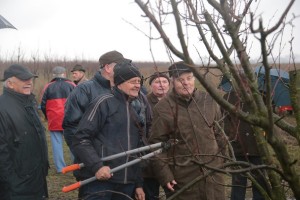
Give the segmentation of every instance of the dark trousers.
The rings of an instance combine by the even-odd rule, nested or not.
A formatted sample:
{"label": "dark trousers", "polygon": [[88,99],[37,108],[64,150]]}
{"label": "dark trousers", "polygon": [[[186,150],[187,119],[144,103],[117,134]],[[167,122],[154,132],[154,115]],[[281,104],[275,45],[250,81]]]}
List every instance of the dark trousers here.
{"label": "dark trousers", "polygon": [[146,200],[158,200],[159,198],[159,189],[160,185],[158,181],[156,179],[152,178],[144,178],[143,189],[145,194]]}
{"label": "dark trousers", "polygon": [[79,188],[79,199],[90,200],[122,200],[131,199],[131,197],[135,191],[135,184],[125,184],[113,183],[106,181],[94,181],[90,183]]}
{"label": "dark trousers", "polygon": [[[245,198],[247,183],[247,177],[243,174],[233,174],[232,177],[232,184],[233,186],[231,192],[231,200],[244,200]],[[260,172],[256,170],[250,172],[251,174],[255,179],[259,185],[267,191],[266,183],[263,176],[261,172]],[[249,156],[247,160],[244,156],[236,156],[237,161],[242,161],[249,162],[255,165],[259,165],[262,164],[260,157],[256,156]],[[253,200],[264,200],[264,199],[257,188],[253,185],[252,188]]]}

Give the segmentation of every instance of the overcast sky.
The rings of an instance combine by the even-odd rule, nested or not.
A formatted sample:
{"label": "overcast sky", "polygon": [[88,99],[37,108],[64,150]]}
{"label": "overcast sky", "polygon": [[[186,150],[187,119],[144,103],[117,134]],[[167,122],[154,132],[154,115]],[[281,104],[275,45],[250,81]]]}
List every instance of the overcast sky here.
{"label": "overcast sky", "polygon": [[[98,60],[99,56],[104,53],[111,50],[117,50],[123,53],[125,57],[130,58],[136,61],[152,61],[148,39],[131,25],[124,20],[126,20],[140,28],[146,30],[148,26],[145,19],[142,18],[140,8],[134,3],[134,0],[0,0],[0,14],[15,26],[19,30],[9,29],[0,29],[0,53],[1,57],[9,55],[20,47],[22,52],[28,57],[38,53],[42,58],[45,55],[61,58],[74,58],[94,60]],[[275,13],[281,13],[282,9],[286,7],[288,1],[278,0],[263,0],[260,13],[270,16]],[[152,43],[152,47],[156,61],[169,61],[161,40]],[[300,56],[300,22],[298,18],[295,22],[294,38],[294,50],[296,55]],[[300,15],[300,5],[299,0],[296,0],[292,9],[295,14]]]}

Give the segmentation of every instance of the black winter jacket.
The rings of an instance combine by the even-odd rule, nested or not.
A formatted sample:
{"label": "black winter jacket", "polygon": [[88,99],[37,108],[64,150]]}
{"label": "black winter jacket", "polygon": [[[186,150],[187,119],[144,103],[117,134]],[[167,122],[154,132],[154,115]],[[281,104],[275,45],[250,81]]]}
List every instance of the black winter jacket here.
{"label": "black winter jacket", "polygon": [[[229,140],[233,148],[235,156],[240,156],[244,157],[251,156],[260,156],[259,152],[255,138],[253,130],[250,124],[244,121],[240,120],[235,116],[225,111],[223,111],[224,115],[225,115],[224,122],[224,130],[226,134],[229,138]],[[224,95],[224,99],[225,99],[230,103],[234,105],[238,108],[241,109],[246,112],[250,109],[249,105],[243,103],[236,93],[232,91]]]}
{"label": "black winter jacket", "polygon": [[36,109],[37,107],[34,95],[26,95],[17,93],[7,88],[4,88],[4,93],[0,97],[0,199],[30,200],[34,199],[38,200],[45,196],[47,192],[46,177],[48,168],[47,147],[45,136],[45,130],[40,120]]}
{"label": "black winter jacket", "polygon": [[94,99],[100,95],[107,93],[111,93],[110,81],[102,77],[101,73],[98,71],[92,79],[87,81],[80,84],[72,91],[67,100],[65,107],[65,115],[63,121],[64,136],[67,144],[71,148],[72,137],[73,137],[75,133],[79,123],[84,113],[88,106],[92,101]]}
{"label": "black winter jacket", "polygon": [[[130,161],[137,157],[137,155],[130,155],[109,161],[102,162],[100,158],[140,147],[142,144],[141,139],[140,128],[144,129],[147,123],[143,122],[142,118],[147,119],[138,115],[134,107],[123,92],[116,88],[115,89],[112,94],[108,94],[102,95],[95,99],[84,114],[82,119],[79,125],[78,130],[73,138],[72,147],[78,159],[86,165],[82,170],[87,177],[95,176],[95,173],[103,166],[108,166],[112,169]],[[108,181],[116,183],[135,183],[137,187],[141,187],[141,167],[137,164],[115,173]]]}

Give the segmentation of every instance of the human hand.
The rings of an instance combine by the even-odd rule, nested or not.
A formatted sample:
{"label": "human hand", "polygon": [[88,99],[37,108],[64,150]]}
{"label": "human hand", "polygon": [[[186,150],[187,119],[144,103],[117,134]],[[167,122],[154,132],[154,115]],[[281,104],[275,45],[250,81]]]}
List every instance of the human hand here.
{"label": "human hand", "polygon": [[170,181],[172,182],[168,182],[166,186],[169,190],[174,191],[175,191],[174,188],[174,186],[178,183],[174,180]]}
{"label": "human hand", "polygon": [[98,171],[97,171],[95,175],[98,180],[106,180],[110,178],[111,178],[112,174],[110,172],[110,167],[106,166],[101,167]]}
{"label": "human hand", "polygon": [[136,188],[135,191],[135,199],[138,200],[145,200],[145,194],[142,188]]}

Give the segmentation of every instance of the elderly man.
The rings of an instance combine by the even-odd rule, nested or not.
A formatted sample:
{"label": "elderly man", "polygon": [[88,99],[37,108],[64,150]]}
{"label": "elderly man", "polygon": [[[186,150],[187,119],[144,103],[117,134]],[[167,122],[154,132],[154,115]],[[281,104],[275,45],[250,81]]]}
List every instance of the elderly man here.
{"label": "elderly man", "polygon": [[44,88],[41,103],[41,109],[44,115],[48,122],[48,129],[50,132],[51,143],[52,145],[53,158],[57,173],[61,173],[62,169],[66,166],[64,159],[63,146],[64,143],[63,134],[62,122],[64,117],[64,108],[66,100],[69,95],[76,85],[73,82],[66,78],[66,68],[59,66],[57,66],[52,69],[53,78]]}
{"label": "elderly man", "polygon": [[[100,56],[99,60],[100,66],[100,70],[96,72],[93,78],[76,86],[76,87],[69,96],[66,103],[65,108],[65,114],[63,122],[64,134],[65,140],[67,144],[70,148],[73,154],[72,145],[72,139],[76,132],[79,123],[82,117],[88,106],[94,99],[100,95],[104,94],[111,93],[111,89],[114,84],[114,68],[117,63],[126,62],[132,62],[124,57],[121,53],[117,51],[110,51]],[[82,180],[89,177],[82,171],[77,171],[73,173],[77,180]],[[86,187],[81,187],[79,190],[78,197],[83,199],[82,195],[86,193],[85,191]],[[75,157],[75,163],[77,162],[76,155]]]}
{"label": "elderly man", "polygon": [[[217,127],[214,123],[221,118],[220,108],[208,93],[199,91],[195,87],[195,78],[193,73],[185,62],[179,62],[169,66],[169,72],[173,86],[173,90],[164,98],[159,101],[154,108],[153,120],[149,142],[151,143],[164,142],[171,138],[178,140],[178,144],[171,148],[166,152],[158,155],[158,159],[153,161],[154,171],[161,185],[165,187],[167,196],[173,195],[171,193],[181,188],[197,177],[205,174],[209,168],[206,168],[205,165],[213,167],[217,167],[222,164],[222,160],[218,156],[223,147],[221,135]],[[204,178],[188,188],[176,198],[176,200],[191,199],[216,199],[221,200],[225,199],[224,187],[222,186],[223,180],[221,174],[215,173]]]}
{"label": "elderly man", "polygon": [[4,71],[4,86],[3,95],[0,96],[0,189],[0,198],[4,200],[30,200],[34,199],[39,200],[44,199],[48,196],[47,191],[46,176],[48,172],[48,167],[47,146],[45,137],[44,128],[39,118],[37,111],[37,105],[35,97],[32,93],[33,85],[33,78],[37,77],[26,68],[20,65],[14,64]]}
{"label": "elderly man", "polygon": [[113,70],[115,65],[120,62],[125,61],[132,62],[129,60],[124,58],[120,52],[116,51],[111,51],[102,55],[99,59],[100,67],[100,71],[97,71],[93,78],[90,80],[82,83],[77,86],[69,96],[66,103],[64,120],[63,121],[64,134],[66,142],[70,148],[71,146],[72,137],[73,137],[75,133],[80,120],[81,120],[83,114],[87,108],[90,102],[101,94],[107,93],[111,93],[111,88],[114,84],[113,75],[114,75]]}
{"label": "elderly man", "polygon": [[[164,97],[166,96],[168,91],[169,91],[170,85],[170,80],[167,74],[165,73],[159,72],[155,72],[150,76],[149,80],[149,84],[151,89],[151,94],[150,92],[147,96],[148,101],[151,106],[152,110],[156,104]],[[155,177],[153,169],[152,164],[153,163],[149,162],[147,167],[144,170],[143,175],[144,179],[143,188],[146,196],[146,200],[158,200],[159,198],[159,192],[160,185],[159,183]]]}
{"label": "elderly man", "polygon": [[71,71],[72,73],[73,82],[77,85],[84,82],[88,80],[86,76],[85,75],[86,70],[85,69],[82,65],[78,64],[76,64]]}
{"label": "elderly man", "polygon": [[130,196],[134,194],[137,200],[144,200],[145,196],[142,187],[142,178],[141,169],[138,164],[129,167],[112,174],[109,170],[133,160],[136,155],[130,155],[112,160],[103,162],[102,163],[101,158],[140,147],[141,145],[141,133],[147,127],[146,117],[147,113],[139,111],[131,103],[139,97],[141,85],[141,75],[138,69],[132,64],[128,62],[124,62],[116,65],[114,69],[114,80],[115,86],[111,94],[103,94],[96,98],[90,105],[84,114],[77,131],[73,138],[72,145],[76,156],[85,164],[85,168],[83,168],[90,177],[95,176],[102,181],[95,181],[84,186],[85,190],[84,199],[111,200],[119,200],[126,199],[125,195]]}

